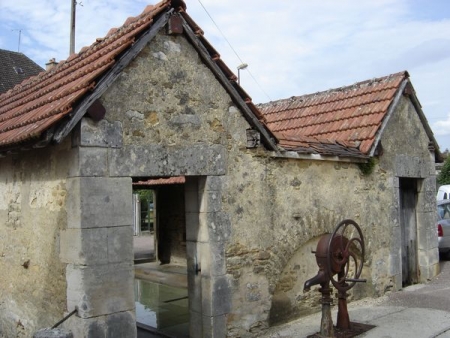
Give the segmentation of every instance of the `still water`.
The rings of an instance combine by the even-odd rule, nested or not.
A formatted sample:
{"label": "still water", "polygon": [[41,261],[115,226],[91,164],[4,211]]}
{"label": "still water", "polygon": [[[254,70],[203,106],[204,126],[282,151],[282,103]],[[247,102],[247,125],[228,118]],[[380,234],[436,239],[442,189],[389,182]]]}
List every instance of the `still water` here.
{"label": "still water", "polygon": [[178,288],[143,280],[135,279],[135,292],[136,318],[137,322],[156,328],[160,332],[177,337],[189,337],[189,319],[188,296],[188,290],[185,288]]}

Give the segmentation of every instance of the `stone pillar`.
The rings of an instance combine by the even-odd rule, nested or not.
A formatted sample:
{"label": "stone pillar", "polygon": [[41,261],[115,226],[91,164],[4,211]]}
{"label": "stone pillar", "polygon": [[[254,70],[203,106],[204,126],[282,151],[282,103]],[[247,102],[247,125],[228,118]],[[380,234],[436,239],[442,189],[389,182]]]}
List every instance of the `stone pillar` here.
{"label": "stone pillar", "polygon": [[231,226],[228,215],[222,211],[222,177],[216,176],[211,176],[200,179],[196,182],[188,180],[186,184],[187,247],[188,257],[188,273],[191,323],[190,321],[191,337],[226,337],[227,329],[227,316],[231,308],[231,285],[226,273],[225,246],[230,236]]}
{"label": "stone pillar", "polygon": [[121,128],[116,123],[110,124],[106,121],[101,121],[96,124],[84,118],[74,138],[75,145],[72,170],[66,184],[68,193],[66,202],[67,220],[67,229],[61,232],[60,241],[60,260],[67,264],[66,272],[67,288],[67,306],[68,312],[78,307],[78,313],[67,320],[62,326],[71,330],[75,337],[118,337],[136,337],[134,289],[132,204],[132,181],[130,177],[109,177],[108,158],[108,147],[121,147]]}
{"label": "stone pillar", "polygon": [[[114,337],[134,337],[136,329],[134,318],[134,297],[133,244],[132,207],[131,203],[132,187],[131,178],[78,177],[69,179],[67,183],[68,192],[67,207],[68,229],[61,232],[61,261],[68,263],[66,271],[68,311],[78,306],[78,313],[77,317],[81,320],[102,317],[101,321],[108,323],[108,317],[114,314],[116,326],[117,321],[122,322],[121,327],[128,327],[129,334],[114,335]],[[94,320],[85,328],[89,333],[92,325],[99,326]],[[85,323],[77,323],[76,326],[85,326]],[[73,324],[76,320],[72,318],[69,323]],[[108,331],[108,325],[104,325],[104,330]],[[73,327],[73,333],[78,331]]]}
{"label": "stone pillar", "polygon": [[439,273],[439,263],[438,242],[436,228],[436,189],[435,176],[431,175],[430,177],[423,179],[420,185],[418,193],[417,209],[418,237],[418,260],[420,272],[420,282],[425,282],[435,276]]}

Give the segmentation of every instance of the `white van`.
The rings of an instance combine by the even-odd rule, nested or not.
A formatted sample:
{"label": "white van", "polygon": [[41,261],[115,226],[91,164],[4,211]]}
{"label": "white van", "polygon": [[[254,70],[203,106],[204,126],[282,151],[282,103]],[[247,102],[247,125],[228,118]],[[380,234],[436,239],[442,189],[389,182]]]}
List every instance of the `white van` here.
{"label": "white van", "polygon": [[443,185],[439,187],[437,194],[437,200],[443,200],[450,199],[450,185]]}

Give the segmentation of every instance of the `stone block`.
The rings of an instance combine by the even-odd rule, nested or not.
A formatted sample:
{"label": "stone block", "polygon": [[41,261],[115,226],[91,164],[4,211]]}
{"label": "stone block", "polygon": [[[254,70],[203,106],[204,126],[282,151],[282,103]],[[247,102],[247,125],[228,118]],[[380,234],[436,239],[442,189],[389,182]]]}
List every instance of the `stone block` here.
{"label": "stone block", "polygon": [[226,149],[221,145],[213,145],[209,144],[181,147],[154,145],[134,145],[126,146],[120,149],[109,149],[109,171],[111,176],[177,176],[181,175],[192,176],[219,175],[224,175],[226,171]]}
{"label": "stone block", "polygon": [[[197,213],[186,213],[186,240],[189,241],[200,241],[200,238],[206,238],[205,242],[206,240],[207,242],[207,231],[203,231],[204,233],[205,234],[200,234],[199,214]],[[206,227],[201,228],[205,230]]]}
{"label": "stone block", "polygon": [[227,276],[223,276],[213,277],[202,276],[202,314],[205,316],[217,316],[226,314],[230,312],[231,308],[231,293],[232,295],[231,287],[231,283]]}
{"label": "stone block", "polygon": [[195,188],[195,190],[191,189],[185,189],[185,212],[188,213],[198,213],[199,209],[198,192]]}
{"label": "stone block", "polygon": [[103,148],[88,148],[80,147],[73,150],[72,163],[69,170],[69,177],[98,177],[107,176],[108,168],[108,153],[107,149]]}
{"label": "stone block", "polygon": [[226,152],[225,148],[221,145],[204,144],[202,145],[193,145],[186,147],[168,148],[168,169],[171,171],[179,171],[180,174],[205,176],[214,175],[224,175],[226,170],[225,166]]}
{"label": "stone block", "polygon": [[134,272],[132,264],[111,264],[92,266],[84,266],[69,264],[66,269],[67,291],[67,304],[68,308],[73,308],[78,307],[78,315],[82,318],[87,318],[121,312],[134,310],[135,305],[134,300]]}
{"label": "stone block", "polygon": [[170,123],[176,127],[180,126],[182,127],[187,124],[199,129],[201,126],[201,122],[199,117],[195,115],[191,114],[185,114],[181,115],[174,116],[170,119]]}
{"label": "stone block", "polygon": [[202,270],[197,273],[195,271],[195,253],[193,248],[195,244],[187,242],[187,248],[188,256],[187,260],[189,295],[188,293],[189,299],[189,307],[190,311],[201,313],[202,311],[202,286],[201,282],[202,280]]}
{"label": "stone block", "polygon": [[206,227],[208,231],[208,238],[199,238],[199,241],[222,242],[229,239],[231,235],[231,222],[228,213],[222,212],[214,212],[210,213],[199,213],[199,233],[202,233],[202,227]]}
{"label": "stone block", "polygon": [[222,210],[222,195],[220,190],[218,191],[204,191],[202,195],[201,193],[200,206],[200,212],[218,212]]}
{"label": "stone block", "polygon": [[211,191],[221,191],[222,189],[224,177],[222,176],[207,176],[204,180],[199,180],[198,189],[200,192]]}
{"label": "stone block", "polygon": [[415,156],[401,155],[397,155],[395,159],[395,171],[397,176],[401,177],[405,177],[416,178],[420,177],[422,178],[430,176],[430,161],[424,161],[420,158]]}
{"label": "stone block", "polygon": [[67,220],[68,228],[85,228],[108,227],[132,225],[132,185],[131,178],[103,178],[81,177],[79,178],[72,178],[67,180]]}
{"label": "stone block", "polygon": [[117,313],[110,315],[106,317],[106,324],[107,332],[106,336],[109,338],[135,338],[137,334],[136,324],[136,320],[133,312],[121,312],[121,313]]}
{"label": "stone block", "polygon": [[97,338],[111,338],[115,337],[136,338],[137,332],[134,312],[130,311],[126,311],[92,318],[81,318],[77,316],[73,316],[63,323],[63,327],[70,329],[74,333],[74,337]]}
{"label": "stone block", "polygon": [[69,330],[59,328],[49,329],[51,328],[46,328],[38,331],[33,335],[33,338],[73,338],[73,333]]}
{"label": "stone block", "polygon": [[436,210],[428,212],[417,212],[418,236],[418,248],[424,250],[428,250],[437,247],[438,241],[436,227],[437,218],[436,214]]}
{"label": "stone block", "polygon": [[432,212],[436,214],[436,191],[428,190],[430,191],[423,191],[418,194],[417,207],[417,211],[420,212]]}
{"label": "stone block", "polygon": [[436,194],[436,176],[434,175],[430,175],[432,176],[427,177],[422,180],[421,179],[421,183],[419,186],[419,192],[429,191],[434,192],[435,196]]}
{"label": "stone block", "polygon": [[133,250],[133,235],[134,231],[133,226],[126,226],[122,227],[113,227],[107,229],[107,245],[108,263],[122,263],[132,262],[134,257]]}
{"label": "stone block", "polygon": [[61,231],[60,242],[60,260],[65,263],[85,265],[91,265],[104,264],[108,262],[107,232],[109,231],[105,228],[95,228],[91,229],[69,229]]}
{"label": "stone block", "polygon": [[195,337],[195,338],[199,337],[203,337],[203,316],[199,313],[191,310],[190,313],[189,335],[189,337]]}
{"label": "stone block", "polygon": [[[389,254],[388,269],[388,274],[391,276],[401,274],[402,269],[401,268],[402,266],[400,249],[396,251],[392,251],[390,255]],[[376,277],[376,275],[372,274],[372,277]]]}
{"label": "stone block", "polygon": [[88,118],[83,118],[80,123],[80,126],[74,134],[73,140],[73,144],[77,146],[92,147],[105,147],[120,148],[123,144],[123,136],[122,123],[118,121],[110,122],[106,120],[103,120],[96,122]]}
{"label": "stone block", "polygon": [[211,245],[210,243],[197,243],[197,250],[201,258],[202,268],[202,274],[209,276],[222,276],[226,274],[226,265],[225,244],[222,242],[216,242]]}
{"label": "stone block", "polygon": [[227,336],[227,315],[221,315],[219,316],[203,316],[203,334],[202,338],[222,338]]}
{"label": "stone block", "polygon": [[438,248],[436,247],[428,250],[418,250],[418,260],[419,266],[424,267],[429,267],[439,263],[439,257]]}
{"label": "stone block", "polygon": [[440,273],[440,265],[438,261],[437,263],[426,266],[420,266],[420,280],[418,280],[422,283],[426,283],[427,282],[436,276]]}
{"label": "stone block", "polygon": [[72,316],[66,321],[62,324],[62,327],[69,329],[72,331],[75,338],[106,338],[106,324],[105,322],[106,316],[101,316],[93,318],[81,318],[77,316]]}

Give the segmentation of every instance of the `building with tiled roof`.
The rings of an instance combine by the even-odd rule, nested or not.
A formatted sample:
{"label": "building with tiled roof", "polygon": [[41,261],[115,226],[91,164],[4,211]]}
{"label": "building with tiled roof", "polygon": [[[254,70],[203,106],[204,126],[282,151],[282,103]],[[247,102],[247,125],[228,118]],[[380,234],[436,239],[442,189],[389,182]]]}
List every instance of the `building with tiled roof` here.
{"label": "building with tiled roof", "polygon": [[45,70],[21,52],[16,52],[0,49],[0,94],[6,92],[22,82],[29,77],[34,76]]}
{"label": "building with tiled roof", "polygon": [[430,139],[430,145],[438,149],[437,143],[416,96],[407,72],[401,72],[380,78],[373,79],[338,88],[312,94],[293,97],[263,104],[258,106],[264,116],[266,124],[271,131],[275,134],[281,145],[298,152],[333,153],[332,147],[327,152],[327,147],[342,146],[349,150],[357,150],[362,155],[373,156],[384,129],[395,109],[400,95],[409,95],[425,128]]}
{"label": "building with tiled roof", "polygon": [[[351,260],[338,264],[349,279],[367,279],[349,291],[353,299],[381,295],[430,278],[438,274],[439,262],[435,225],[435,159],[440,157],[438,148],[406,71],[324,92],[281,100],[256,106],[187,11],[184,1],[162,0],[116,28],[50,69],[26,80],[0,96],[0,336],[31,336],[39,329],[53,326],[67,315],[71,316],[59,326],[77,337],[136,337],[138,328],[166,336],[215,337],[257,337],[271,325],[320,310],[316,289],[318,265],[311,251],[325,234],[330,234],[343,219],[352,219],[360,225],[366,248],[353,251],[351,257],[364,264],[364,269],[353,269]],[[134,189],[154,189],[155,262],[141,276],[159,283],[170,283],[169,272],[176,273],[179,296],[171,298],[159,285],[151,291],[141,290],[143,283],[135,284],[132,196]],[[154,296],[147,305],[138,295]],[[353,225],[344,236],[356,236]],[[306,280],[313,291],[303,293]],[[152,306],[162,311],[148,312]]]}

